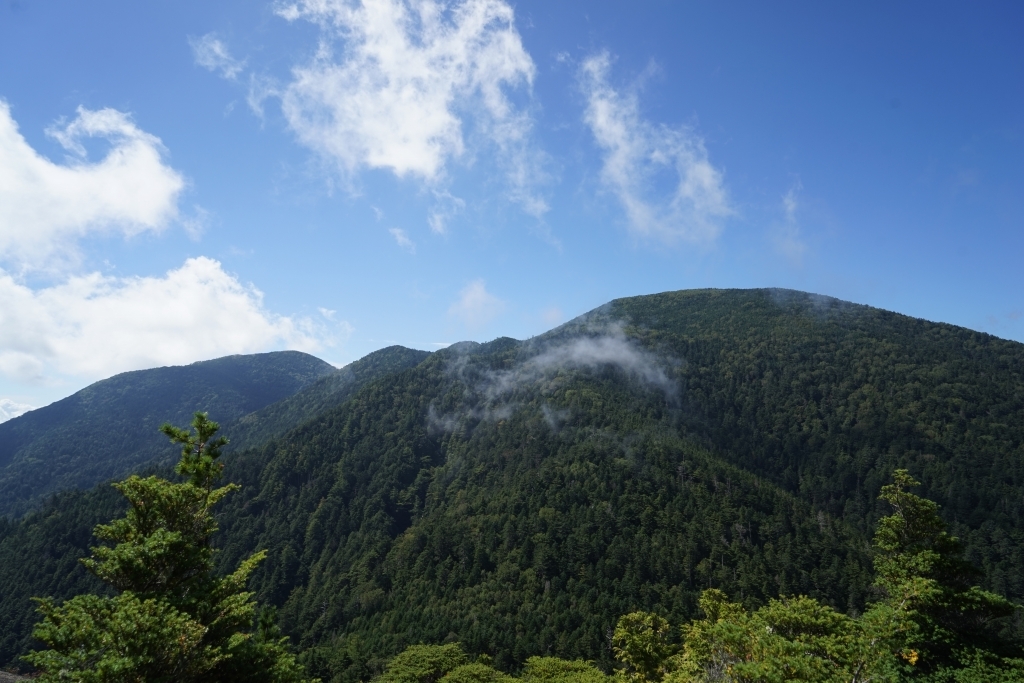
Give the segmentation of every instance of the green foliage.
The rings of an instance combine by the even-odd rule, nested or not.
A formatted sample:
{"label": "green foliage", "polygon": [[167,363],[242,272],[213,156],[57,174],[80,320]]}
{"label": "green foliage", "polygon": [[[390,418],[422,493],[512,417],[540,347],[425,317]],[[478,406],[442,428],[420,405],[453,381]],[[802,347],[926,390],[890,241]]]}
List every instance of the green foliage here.
{"label": "green foliage", "polygon": [[470,663],[460,644],[452,643],[445,645],[412,645],[392,659],[383,673],[375,679],[375,683],[436,683],[452,671]]}
{"label": "green foliage", "polygon": [[38,617],[31,595],[70,597],[85,593],[106,594],[110,590],[101,581],[84,569],[79,560],[88,555],[88,546],[94,541],[91,530],[98,524],[123,513],[126,506],[123,497],[109,485],[84,492],[70,492],[54,497],[42,510],[32,513],[15,523],[0,522],[0,650],[0,663],[17,666],[18,656],[28,652],[34,644],[31,634]]}
{"label": "green foliage", "polygon": [[162,420],[188,421],[196,410],[211,411],[231,421],[285,398],[336,369],[309,354],[288,351],[229,357],[182,366],[127,372],[94,384],[65,399],[0,424],[0,516],[18,516],[39,507],[46,497],[63,489],[91,487],[114,478],[121,478],[152,462],[169,462],[166,449],[154,432]]}
{"label": "green foliage", "polygon": [[441,679],[442,683],[513,683],[515,679],[481,662],[474,662],[459,666],[448,673]]}
{"label": "green foliage", "polygon": [[33,635],[50,647],[23,657],[43,672],[40,681],[112,682],[117,681],[301,681],[301,670],[268,615],[263,615],[256,636],[251,632],[257,608],[245,586],[250,575],[266,554],[260,551],[241,562],[237,569],[223,578],[213,575],[213,550],[209,541],[217,528],[210,509],[238,485],[212,488],[221,473],[219,450],[227,440],[212,438],[219,427],[202,413],[194,414],[192,433],[166,425],[161,429],[184,448],[176,471],[189,479],[179,485],[153,476],[145,478],[134,476],[114,486],[130,504],[126,517],[96,528],[96,536],[114,545],[93,548],[93,557],[81,561],[88,570],[118,591],[116,596],[79,595],[59,605],[48,599],[37,600],[43,617]]}
{"label": "green foliage", "polygon": [[886,510],[876,504],[877,493],[894,469],[907,468],[923,482],[923,494],[941,504],[942,516],[964,543],[966,557],[985,571],[986,588],[1018,600],[1024,599],[1024,452],[1024,345],[982,333],[810,294],[785,290],[690,290],[617,300],[589,315],[585,324],[627,320],[627,332],[648,347],[678,358],[685,431],[714,445],[716,453],[731,463],[780,486],[867,535]]}
{"label": "green foliage", "polygon": [[524,683],[611,683],[611,678],[595,667],[592,663],[579,660],[566,660],[553,657],[542,657],[534,656],[527,659],[520,677]]}
{"label": "green foliage", "polygon": [[143,600],[130,591],[111,598],[88,595],[76,596],[59,607],[47,600],[41,600],[38,607],[45,618],[35,631],[36,637],[52,648],[29,655],[26,659],[44,672],[40,680],[67,680],[95,683],[136,680],[172,682],[182,680],[195,680],[215,667],[226,653],[203,643],[205,626],[166,602],[152,598]]}
{"label": "green foliage", "polygon": [[627,681],[661,681],[665,672],[664,665],[671,651],[668,639],[670,627],[669,622],[655,613],[634,612],[620,617],[614,632],[612,642],[614,655],[623,666],[623,673]]}
{"label": "green foliage", "polygon": [[[124,499],[111,487],[101,486],[88,491],[64,491],[37,511],[12,524],[0,516],[0,643],[0,665],[18,665],[17,656],[28,652],[32,644],[31,631],[37,615],[30,597],[37,594],[66,599],[82,593],[101,593],[105,587],[77,561],[89,555],[93,527],[124,512]],[[271,382],[281,382],[282,391],[290,386],[283,381],[309,381],[300,364],[292,368],[287,364],[312,358],[302,354],[285,353],[235,357],[181,368],[160,369],[157,373],[169,373],[169,377],[153,377],[149,371],[128,374],[133,386],[118,384],[109,388],[117,390],[103,405],[112,415],[146,408],[142,415],[159,414],[161,393],[154,391],[166,382],[169,390],[179,379],[187,385],[183,395],[191,396],[204,372],[224,385],[204,388],[206,400],[222,407],[238,398],[238,392],[247,392]],[[241,418],[230,425],[233,451],[274,438],[344,401],[365,384],[380,376],[418,364],[429,353],[390,346],[336,371],[331,371],[295,394]],[[97,455],[90,452],[94,439],[78,443],[69,438],[66,445],[93,459]],[[147,426],[147,436],[159,424],[152,416],[142,418]],[[249,387],[237,374],[240,370],[253,372]],[[162,452],[159,438],[153,438],[153,458]],[[108,387],[102,382],[86,391],[101,394]],[[253,397],[258,400],[269,398],[263,388]],[[117,402],[118,394],[131,399],[125,406]],[[84,434],[90,434],[95,425],[88,423]],[[125,423],[129,434],[138,427]],[[140,443],[134,441],[125,448],[138,448]],[[253,399],[247,397],[242,405],[250,406]],[[280,372],[272,371],[275,363],[280,364]],[[77,416],[79,427],[85,418]],[[109,443],[109,433],[101,442]]]}
{"label": "green foliage", "polygon": [[1007,642],[1001,633],[1018,607],[1004,597],[972,585],[983,577],[965,558],[958,538],[949,535],[934,502],[912,494],[906,489],[919,485],[906,470],[896,470],[893,484],[884,486],[880,497],[892,506],[895,513],[880,521],[875,536],[877,585],[883,592],[886,604],[906,616],[904,651],[914,653],[914,671],[916,675],[941,679],[956,670],[999,663],[1003,659],[1023,656],[1024,652],[1016,644]]}
{"label": "green foliage", "polygon": [[951,681],[1024,681],[1024,649],[1019,642],[1007,639],[994,627],[1012,613],[1015,606],[1002,597],[964,584],[965,577],[977,577],[961,557],[961,548],[938,517],[936,504],[906,491],[917,484],[905,470],[897,470],[892,484],[883,487],[881,498],[891,504],[895,513],[881,520],[875,535],[877,583],[884,597],[859,618],[853,618],[805,596],[776,599],[752,612],[728,601],[722,591],[708,590],[702,595],[701,606],[706,618],[685,625],[682,653],[663,664],[674,670],[666,680],[681,683],[688,681],[889,681],[906,680]]}
{"label": "green foliage", "polygon": [[[298,639],[311,671],[327,680],[363,681],[380,671],[384,659],[414,643],[460,640],[471,654],[493,653],[496,668],[509,672],[533,654],[592,660],[605,668],[613,663],[609,640],[618,616],[633,609],[656,610],[677,621],[692,615],[701,588],[719,584],[757,604],[782,591],[808,593],[845,606],[869,586],[869,561],[843,528],[770,485],[764,485],[665,428],[672,415],[663,395],[613,372],[566,371],[553,375],[546,396],[529,385],[511,397],[518,409],[496,419],[474,419],[475,389],[495,369],[513,367],[524,349],[508,339],[493,344],[438,352],[413,369],[366,386],[344,405],[291,433],[288,439],[231,463],[229,470],[246,488],[225,504],[223,561],[227,567],[252,547],[268,548],[268,563],[253,576],[260,599],[280,605],[284,629]],[[544,407],[569,414],[555,430],[545,417]],[[453,415],[451,428],[444,427],[443,415]]]}
{"label": "green foliage", "polygon": [[459,643],[452,643],[444,645],[411,645],[389,661],[383,673],[374,679],[374,683],[490,683],[533,683],[610,683],[610,679],[590,664],[580,661],[569,661],[551,657],[533,657],[527,660],[521,679],[517,679],[490,666],[488,657],[482,656],[475,661],[470,662]]}
{"label": "green foliage", "polygon": [[876,680],[890,680],[895,658],[883,646],[876,633],[865,628],[865,624],[805,596],[776,599],[749,614],[741,605],[727,602],[724,595],[716,591],[706,591],[701,601],[706,610],[705,619],[693,621],[683,628],[684,642],[682,652],[664,665],[673,670],[665,679],[670,683],[709,681],[788,681],[833,682]]}
{"label": "green foliage", "polygon": [[290,430],[345,402],[364,385],[381,377],[413,367],[429,356],[429,352],[416,350],[398,346],[391,346],[379,350],[324,376],[290,396],[244,416],[228,426],[232,435],[232,451],[260,447],[271,440],[280,437]]}

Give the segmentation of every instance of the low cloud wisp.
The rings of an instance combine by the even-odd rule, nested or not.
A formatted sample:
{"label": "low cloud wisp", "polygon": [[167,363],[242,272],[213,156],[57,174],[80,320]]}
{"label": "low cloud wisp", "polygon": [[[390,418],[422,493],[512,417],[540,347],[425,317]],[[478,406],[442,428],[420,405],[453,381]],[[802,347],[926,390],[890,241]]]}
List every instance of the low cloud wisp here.
{"label": "low cloud wisp", "polygon": [[605,333],[594,336],[586,336],[546,347],[538,354],[528,359],[518,368],[504,372],[494,373],[481,385],[481,393],[491,401],[526,385],[534,384],[547,375],[560,370],[581,369],[594,370],[604,367],[613,367],[648,387],[662,391],[668,397],[674,397],[677,390],[676,384],[666,374],[659,359],[653,354],[641,348],[626,336],[620,326],[611,326]]}
{"label": "low cloud wisp", "polygon": [[[482,370],[473,366],[468,355],[477,345],[466,345],[460,354],[454,356],[448,371],[466,386],[468,391],[464,408],[456,413],[442,415],[432,406],[427,419],[434,429],[450,431],[464,425],[467,420],[488,421],[507,419],[516,411],[518,404],[515,394],[535,388],[545,395],[550,389],[549,381],[560,372],[575,370],[595,371],[605,368],[614,368],[648,389],[662,392],[669,403],[678,401],[678,386],[666,371],[667,361],[638,345],[625,334],[621,325],[613,323],[600,330],[591,329],[583,336],[563,341],[541,342],[536,353],[509,370]],[[542,418],[554,432],[570,416],[567,410],[553,408],[545,403],[541,408]]]}

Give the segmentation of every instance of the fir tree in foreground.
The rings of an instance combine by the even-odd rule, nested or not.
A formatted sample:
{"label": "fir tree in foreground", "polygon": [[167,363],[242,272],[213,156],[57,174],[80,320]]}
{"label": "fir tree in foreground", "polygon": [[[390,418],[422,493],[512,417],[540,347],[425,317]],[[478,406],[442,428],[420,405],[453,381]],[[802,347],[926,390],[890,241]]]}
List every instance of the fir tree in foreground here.
{"label": "fir tree in foreground", "polygon": [[83,683],[225,681],[282,683],[303,681],[303,672],[276,626],[272,611],[261,612],[257,623],[257,606],[245,584],[266,551],[255,552],[227,577],[214,575],[211,539],[217,528],[211,508],[239,486],[232,484],[215,489],[223,467],[217,460],[227,439],[214,436],[219,426],[203,413],[195,413],[191,432],[165,424],[160,430],[183,448],[175,471],[188,480],[178,484],[153,476],[142,478],[135,475],[114,485],[130,503],[126,517],[96,528],[95,535],[113,545],[93,548],[93,556],[82,561],[89,571],[113,587],[115,596],[80,595],[58,605],[47,599],[37,599],[42,618],[33,635],[50,647],[23,658],[43,672],[40,681],[74,681]]}

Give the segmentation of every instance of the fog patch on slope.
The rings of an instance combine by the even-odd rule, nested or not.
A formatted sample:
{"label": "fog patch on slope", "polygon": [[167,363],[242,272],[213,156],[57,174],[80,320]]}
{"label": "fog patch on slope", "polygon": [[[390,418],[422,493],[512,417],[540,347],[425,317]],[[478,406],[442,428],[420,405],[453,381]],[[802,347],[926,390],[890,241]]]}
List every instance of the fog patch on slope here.
{"label": "fog patch on slope", "polygon": [[[519,407],[520,401],[513,397],[521,391],[534,389],[542,395],[550,395],[556,387],[560,373],[573,370],[598,371],[611,367],[649,390],[660,391],[669,403],[678,401],[678,384],[666,373],[666,367],[674,363],[643,348],[627,336],[621,322],[588,327],[582,335],[555,341],[526,342],[521,350],[523,354],[535,353],[508,370],[496,370],[481,367],[473,362],[474,347],[465,347],[449,362],[448,373],[452,378],[462,383],[466,389],[461,408],[442,414],[433,403],[428,410],[428,422],[433,430],[450,432],[465,426],[468,422],[507,420]],[[545,402],[540,411],[542,419],[554,433],[570,418],[570,410],[557,408]]]}

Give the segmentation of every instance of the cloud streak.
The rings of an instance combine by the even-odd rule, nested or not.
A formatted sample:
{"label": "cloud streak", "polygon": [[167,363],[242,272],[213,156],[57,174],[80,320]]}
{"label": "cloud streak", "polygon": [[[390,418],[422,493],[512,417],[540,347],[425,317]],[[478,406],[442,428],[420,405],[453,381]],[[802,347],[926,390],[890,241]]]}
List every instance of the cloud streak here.
{"label": "cloud streak", "polygon": [[515,27],[513,7],[501,0],[464,0],[448,3],[432,0],[305,0],[279,7],[278,13],[288,21],[305,20],[319,25],[322,34],[319,49],[311,61],[293,69],[291,81],[277,91],[285,117],[301,144],[328,158],[349,180],[364,169],[385,169],[400,178],[413,177],[435,188],[445,186],[449,162],[464,158],[473,140],[491,147],[505,173],[509,199],[520,204],[529,215],[541,216],[548,207],[536,189],[544,158],[531,144],[533,122],[530,113],[513,105],[507,91],[531,88],[536,68]]}
{"label": "cloud streak", "polygon": [[800,207],[799,194],[802,189],[802,185],[798,179],[782,198],[781,206],[784,218],[782,223],[776,226],[772,236],[777,252],[785,257],[793,266],[799,266],[807,249],[807,245],[802,238],[798,215]]}
{"label": "cloud streak", "polygon": [[[0,260],[20,270],[55,270],[63,263],[77,257],[76,240],[90,234],[117,232],[129,237],[146,231],[159,232],[178,216],[177,200],[185,185],[183,177],[163,161],[164,148],[158,138],[138,128],[127,114],[113,109],[89,110],[79,106],[75,120],[48,128],[47,133],[69,153],[64,164],[54,163],[34,150],[21,135],[6,102],[0,100]],[[89,162],[83,142],[88,138],[105,139],[111,146],[101,161]]]}
{"label": "cloud streak", "polygon": [[411,254],[416,254],[416,247],[414,242],[409,237],[405,231],[399,228],[390,228],[389,232],[395,240],[396,244],[401,248]]}
{"label": "cloud streak", "polygon": [[[61,284],[33,291],[0,270],[0,374],[18,381],[47,382],[64,375],[95,380],[123,371],[190,362],[236,353],[250,353],[282,348],[316,351],[334,343],[331,330],[310,320],[276,315],[264,309],[261,292],[225,272],[218,261],[202,257],[187,260],[182,266],[161,277],[114,278],[97,273],[72,277]],[[333,326],[344,335],[346,323]]]}
{"label": "cloud streak", "polygon": [[645,385],[662,391],[668,396],[674,396],[677,389],[676,384],[666,374],[659,359],[653,354],[639,347],[627,337],[620,326],[612,325],[602,334],[585,336],[544,347],[538,354],[529,358],[515,369],[490,375],[482,386],[481,392],[492,401],[523,386],[533,384],[549,374],[563,370],[580,369],[594,370],[604,367],[613,367]]}
{"label": "cloud streak", "polygon": [[188,39],[196,64],[207,69],[212,72],[219,72],[222,77],[229,80],[236,80],[237,76],[245,67],[245,61],[235,59],[230,53],[226,45],[212,32],[197,38],[190,36]]}
{"label": "cloud streak", "polygon": [[[652,124],[641,116],[636,93],[622,94],[608,83],[611,55],[604,52],[584,60],[579,75],[580,85],[587,101],[584,119],[603,154],[603,163],[600,176],[602,184],[616,196],[624,209],[630,230],[640,236],[670,242],[683,241],[699,244],[712,242],[721,231],[723,221],[734,213],[725,190],[722,173],[711,164],[702,138],[688,128]],[[658,181],[663,175],[672,179],[672,188],[666,192],[657,190]]]}
{"label": "cloud streak", "polygon": [[[649,389],[662,392],[669,403],[678,400],[678,385],[666,371],[667,361],[640,347],[625,334],[621,325],[612,323],[596,329],[592,327],[580,336],[555,342],[527,343],[526,349],[535,349],[535,353],[508,370],[495,371],[474,366],[470,357],[477,344],[467,342],[457,346],[448,367],[449,374],[463,383],[468,390],[461,409],[442,415],[431,404],[427,418],[432,428],[444,431],[459,429],[467,420],[490,421],[506,419],[516,411],[519,399],[516,395],[523,391],[537,391],[544,395],[549,394],[554,386],[551,382],[559,373],[569,371],[594,371],[606,368],[613,368]],[[556,409],[545,403],[541,407],[541,416],[553,431],[558,431],[560,424],[568,418],[569,411]]]}

